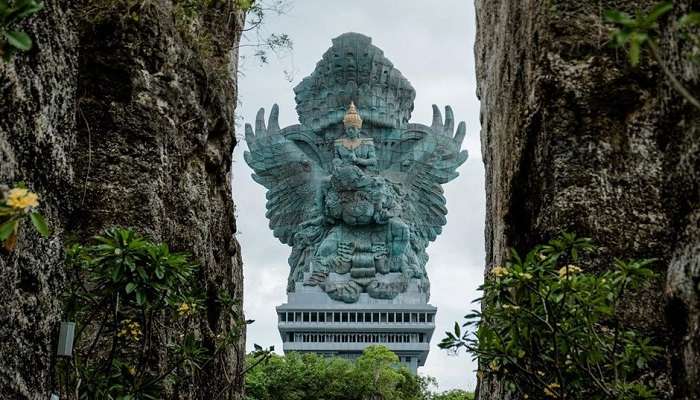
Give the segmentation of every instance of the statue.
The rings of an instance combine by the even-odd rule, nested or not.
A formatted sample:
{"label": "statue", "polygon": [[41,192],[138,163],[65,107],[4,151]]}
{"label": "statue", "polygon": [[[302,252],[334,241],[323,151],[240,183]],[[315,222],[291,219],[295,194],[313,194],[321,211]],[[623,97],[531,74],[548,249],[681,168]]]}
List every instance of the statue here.
{"label": "statue", "polygon": [[454,133],[454,119],[450,106],[446,107],[444,124],[438,108],[433,106],[433,126],[408,123],[416,94],[410,84],[363,34],[349,33],[336,38],[311,76],[304,79],[295,89],[301,124],[280,129],[278,122],[279,108],[274,104],[266,127],[262,108],[257,114],[255,131],[246,124],[246,140],[250,151],[243,156],[254,171],[253,179],[267,188],[267,216],[275,236],[292,247],[288,292],[293,292],[298,284],[320,287],[331,299],[354,304],[364,292],[375,299],[392,299],[412,287],[422,293],[429,295],[429,283],[425,268],[428,258],[425,250],[441,231],[447,212],[441,185],[457,177],[456,168],[467,159],[467,151],[459,151],[467,129],[463,121]]}

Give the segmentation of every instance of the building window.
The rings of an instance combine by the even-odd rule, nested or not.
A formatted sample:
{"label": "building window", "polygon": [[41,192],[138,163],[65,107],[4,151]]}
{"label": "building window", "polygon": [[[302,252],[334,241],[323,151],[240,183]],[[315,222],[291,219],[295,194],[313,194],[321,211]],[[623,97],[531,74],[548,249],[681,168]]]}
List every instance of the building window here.
{"label": "building window", "polygon": [[418,314],[416,313],[411,313],[411,322],[414,323],[418,322]]}
{"label": "building window", "polygon": [[295,312],[295,321],[298,322],[302,322],[301,313],[302,312]]}
{"label": "building window", "polygon": [[388,322],[392,323],[395,322],[395,314],[393,313],[389,313],[388,316]]}
{"label": "building window", "polygon": [[342,315],[342,322],[348,322],[348,314],[347,312],[343,312]]}
{"label": "building window", "polygon": [[410,314],[408,313],[403,313],[403,319],[404,323],[409,323],[410,321]]}
{"label": "building window", "polygon": [[340,314],[339,312],[335,312],[334,315],[334,322],[341,322]]}
{"label": "building window", "polygon": [[363,315],[365,315],[364,320],[364,322],[372,322],[372,314],[367,312]]}
{"label": "building window", "polygon": [[309,322],[309,314],[308,312],[304,312],[303,315],[303,322]]}
{"label": "building window", "polygon": [[349,322],[356,322],[356,313],[352,312],[353,313],[349,313]]}
{"label": "building window", "polygon": [[278,315],[280,322],[286,322],[286,313],[284,312],[280,313]]}
{"label": "building window", "polygon": [[316,312],[312,312],[311,315],[311,322],[317,322],[318,318],[317,319],[318,313]]}
{"label": "building window", "polygon": [[396,322],[400,322],[399,323],[403,322],[403,317],[402,319],[403,313],[397,313],[396,316]]}
{"label": "building window", "polygon": [[424,323],[426,322],[425,315],[425,313],[420,313],[419,316],[420,317],[419,322]]}
{"label": "building window", "polygon": [[373,322],[379,322],[379,313],[373,313]]}
{"label": "building window", "polygon": [[364,313],[360,313],[362,312],[358,313],[357,314],[357,322],[364,322]]}
{"label": "building window", "polygon": [[434,315],[429,313],[428,315],[427,313],[427,322],[432,323],[433,321],[433,319]]}
{"label": "building window", "polygon": [[419,342],[422,343],[424,342],[424,335],[425,334],[421,333],[419,335]]}
{"label": "building window", "polygon": [[321,322],[325,322],[325,313],[322,312],[318,314],[318,321]]}

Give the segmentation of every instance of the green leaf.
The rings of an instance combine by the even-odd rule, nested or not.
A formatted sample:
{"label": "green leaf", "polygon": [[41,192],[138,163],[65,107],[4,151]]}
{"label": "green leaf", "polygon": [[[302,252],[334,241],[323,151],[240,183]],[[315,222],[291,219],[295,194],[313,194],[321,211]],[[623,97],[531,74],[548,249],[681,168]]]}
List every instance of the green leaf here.
{"label": "green leaf", "polygon": [[26,33],[18,31],[7,31],[4,36],[7,40],[9,44],[18,49],[24,51],[31,49],[32,45],[32,41]]}
{"label": "green leaf", "polygon": [[664,2],[657,4],[647,16],[645,19],[648,23],[653,23],[657,21],[660,17],[666,14],[672,10],[673,6],[672,2]]}
{"label": "green leaf", "polygon": [[133,292],[136,288],[136,284],[133,282],[131,282],[127,284],[125,289],[127,294],[129,294]]}
{"label": "green leaf", "polygon": [[630,37],[631,38],[630,42],[629,55],[630,64],[633,66],[638,66],[640,61],[641,47],[641,43],[637,35],[633,33]]}
{"label": "green leaf", "polygon": [[139,291],[136,292],[136,297],[137,303],[138,305],[142,305],[145,303],[146,299],[146,295],[144,292],[139,290]]}
{"label": "green leaf", "polygon": [[15,219],[7,221],[1,225],[0,226],[0,241],[3,241],[7,239],[14,231],[18,222],[18,220]]}
{"label": "green leaf", "polygon": [[49,236],[50,232],[47,224],[43,216],[39,213],[33,212],[30,216],[31,221],[37,231],[44,237]]}

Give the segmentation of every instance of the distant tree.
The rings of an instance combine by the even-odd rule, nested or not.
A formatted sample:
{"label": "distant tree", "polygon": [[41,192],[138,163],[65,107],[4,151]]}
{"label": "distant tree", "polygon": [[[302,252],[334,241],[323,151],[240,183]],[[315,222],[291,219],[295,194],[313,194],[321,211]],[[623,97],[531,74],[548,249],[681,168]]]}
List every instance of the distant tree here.
{"label": "distant tree", "polygon": [[345,359],[324,357],[313,354],[305,354],[291,353],[284,356],[273,355],[268,361],[259,365],[248,372],[245,379],[247,400],[295,400],[318,399],[349,400],[428,400],[432,398],[428,390],[434,379],[414,375],[407,369],[399,364],[399,358],[385,346],[369,346],[357,360],[353,362]]}
{"label": "distant tree", "polygon": [[438,394],[434,395],[430,400],[474,400],[474,394],[470,392],[462,391],[464,390],[454,389],[456,390],[451,390]]}

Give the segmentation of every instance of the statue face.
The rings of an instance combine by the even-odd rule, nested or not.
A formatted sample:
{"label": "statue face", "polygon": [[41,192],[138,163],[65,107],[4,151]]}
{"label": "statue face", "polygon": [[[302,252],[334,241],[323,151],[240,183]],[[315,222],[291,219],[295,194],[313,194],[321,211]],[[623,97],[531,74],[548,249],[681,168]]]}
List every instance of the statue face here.
{"label": "statue face", "polygon": [[359,132],[360,132],[359,128],[353,127],[354,126],[350,126],[346,127],[346,133],[349,138],[354,139],[358,137],[359,137]]}

